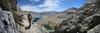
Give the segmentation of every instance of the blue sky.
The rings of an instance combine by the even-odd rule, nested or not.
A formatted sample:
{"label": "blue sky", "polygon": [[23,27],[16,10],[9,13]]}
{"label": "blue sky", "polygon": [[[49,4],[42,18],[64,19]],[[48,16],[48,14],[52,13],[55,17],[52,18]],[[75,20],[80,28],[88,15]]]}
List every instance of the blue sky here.
{"label": "blue sky", "polygon": [[87,0],[17,0],[17,4],[19,8],[20,7],[22,10],[27,11],[39,12],[43,12],[54,11],[60,12],[72,7],[74,7],[78,8],[82,6],[85,2]]}

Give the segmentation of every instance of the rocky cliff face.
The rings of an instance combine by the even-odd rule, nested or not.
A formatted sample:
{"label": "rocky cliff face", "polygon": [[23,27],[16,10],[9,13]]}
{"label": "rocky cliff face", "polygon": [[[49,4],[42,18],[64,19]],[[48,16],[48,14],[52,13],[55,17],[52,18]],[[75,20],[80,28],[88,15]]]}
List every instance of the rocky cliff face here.
{"label": "rocky cliff face", "polygon": [[16,24],[14,20],[13,15],[10,11],[5,11],[0,8],[0,33],[20,33],[16,26]]}
{"label": "rocky cliff face", "polygon": [[16,1],[18,0],[0,0],[0,7],[4,10],[6,10],[11,11],[9,10],[17,11],[17,2]]}
{"label": "rocky cliff face", "polygon": [[100,0],[88,0],[87,3],[88,7],[87,5],[82,11],[81,9],[78,13],[74,14],[70,14],[68,15],[69,17],[67,19],[63,20],[61,24],[56,26],[55,27],[55,32],[53,33],[100,33],[99,30],[100,32],[99,28],[100,20],[99,22],[100,18],[100,13],[99,15],[100,11],[100,6],[99,8],[100,4],[99,6],[100,2],[97,2]]}

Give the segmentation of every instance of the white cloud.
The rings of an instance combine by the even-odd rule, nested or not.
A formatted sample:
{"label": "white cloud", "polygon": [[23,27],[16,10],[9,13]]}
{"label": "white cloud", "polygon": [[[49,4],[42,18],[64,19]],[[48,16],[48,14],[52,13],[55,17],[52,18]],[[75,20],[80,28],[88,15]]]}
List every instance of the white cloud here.
{"label": "white cloud", "polygon": [[[59,1],[57,0],[45,0],[44,4],[42,4],[42,6],[53,7],[51,6],[55,7],[53,6],[58,6]],[[40,4],[40,6],[41,6],[41,5]]]}
{"label": "white cloud", "polygon": [[[42,4],[38,6],[26,5],[21,6],[20,8],[23,10],[29,11],[40,12],[48,11],[52,11],[56,10],[56,9],[59,5],[59,0],[45,0],[44,4]],[[35,0],[38,1],[40,0]],[[44,8],[41,7],[46,7]],[[31,0],[31,1],[32,1],[33,0]],[[41,10],[41,8],[42,8],[42,9]]]}

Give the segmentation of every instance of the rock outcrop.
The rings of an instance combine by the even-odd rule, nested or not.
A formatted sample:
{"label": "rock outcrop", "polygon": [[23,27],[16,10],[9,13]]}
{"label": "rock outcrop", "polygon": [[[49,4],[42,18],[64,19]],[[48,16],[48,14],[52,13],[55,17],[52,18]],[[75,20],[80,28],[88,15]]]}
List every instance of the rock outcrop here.
{"label": "rock outcrop", "polygon": [[17,28],[16,24],[14,20],[13,15],[10,11],[1,11],[0,9],[0,33],[20,33],[18,29]]}
{"label": "rock outcrop", "polygon": [[88,33],[100,33],[100,25],[98,25],[96,26],[87,32]]}
{"label": "rock outcrop", "polygon": [[[100,13],[99,12],[100,12],[100,7],[99,7],[100,5],[99,4],[100,4],[100,2],[98,2],[99,0],[87,0],[87,3],[86,3],[87,5],[85,5],[86,7],[83,8],[83,10],[78,11],[76,14],[68,14],[68,17],[65,20],[62,21],[62,23],[60,23],[60,24],[55,26],[55,32],[54,33],[100,33],[99,31],[100,31],[99,29],[99,26],[97,26],[98,25],[100,24],[100,21],[99,20],[100,20]],[[96,26],[96,27],[95,26]],[[92,31],[91,31],[92,30]]]}
{"label": "rock outcrop", "polygon": [[0,0],[0,6],[3,10],[12,11],[10,10],[17,11],[17,0]]}

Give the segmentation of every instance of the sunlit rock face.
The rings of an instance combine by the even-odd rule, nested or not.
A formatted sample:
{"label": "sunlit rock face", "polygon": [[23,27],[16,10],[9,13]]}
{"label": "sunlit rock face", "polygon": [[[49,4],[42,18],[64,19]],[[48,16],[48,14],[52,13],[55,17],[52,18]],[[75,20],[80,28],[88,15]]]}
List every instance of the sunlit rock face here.
{"label": "sunlit rock face", "polygon": [[17,13],[18,18],[17,16],[18,21],[17,25],[19,30],[23,33],[27,32],[27,29],[24,28],[29,26],[29,21],[27,15],[28,14],[26,14],[21,11],[20,11],[18,12]]}
{"label": "sunlit rock face", "polygon": [[22,18],[21,19],[20,23],[25,27],[28,27],[29,25],[29,21],[27,15],[22,12],[20,12],[19,11],[18,16],[21,16],[18,18]]}
{"label": "sunlit rock face", "polygon": [[100,25],[98,25],[96,26],[87,32],[88,33],[100,33]]}
{"label": "sunlit rock face", "polygon": [[16,24],[14,20],[13,15],[10,11],[0,11],[0,33],[20,33],[16,26]]}
{"label": "sunlit rock face", "polygon": [[[20,21],[19,19],[19,24],[17,24],[18,26],[19,31],[22,33],[43,33],[41,32],[42,30],[41,29],[37,27],[38,26],[31,23],[29,23],[28,17],[27,13],[25,13],[21,11],[20,11],[16,14],[21,17],[18,17],[22,19]],[[27,30],[26,27],[29,27]],[[30,27],[28,26],[31,25]],[[32,21],[31,20],[31,22],[32,22]]]}

